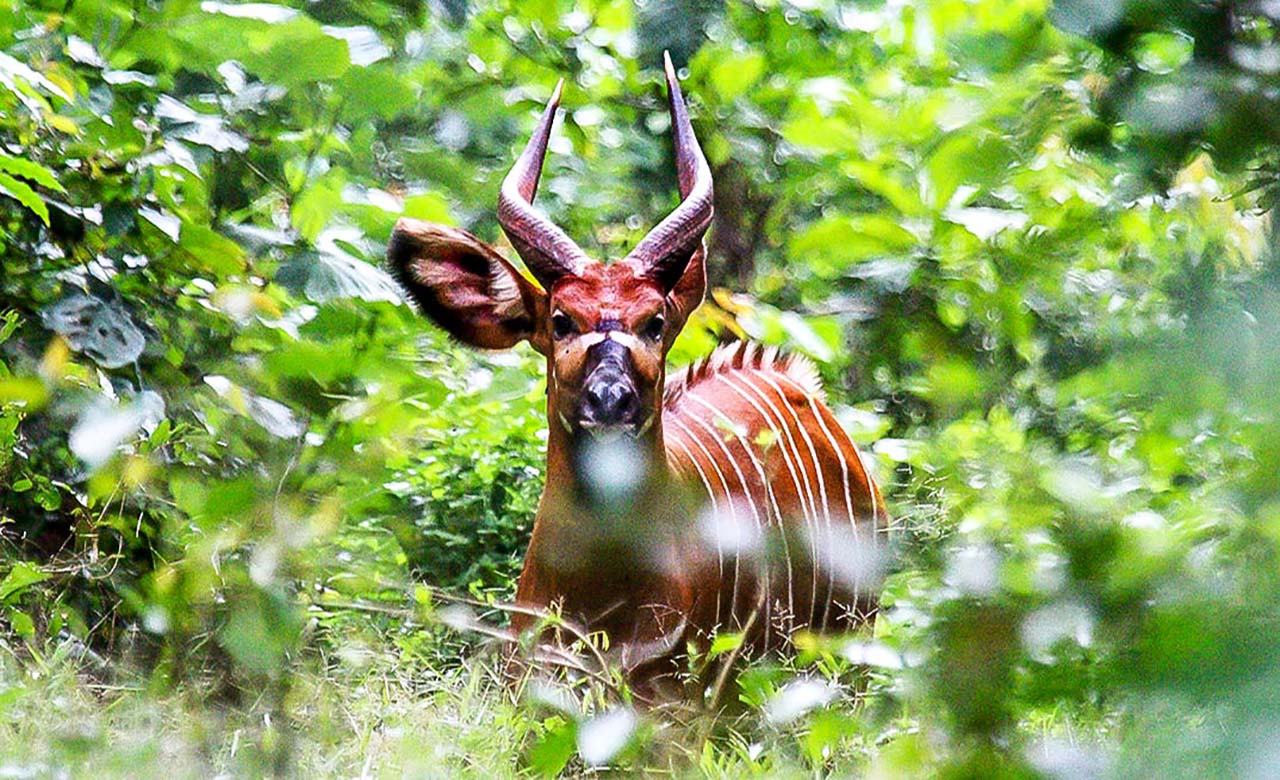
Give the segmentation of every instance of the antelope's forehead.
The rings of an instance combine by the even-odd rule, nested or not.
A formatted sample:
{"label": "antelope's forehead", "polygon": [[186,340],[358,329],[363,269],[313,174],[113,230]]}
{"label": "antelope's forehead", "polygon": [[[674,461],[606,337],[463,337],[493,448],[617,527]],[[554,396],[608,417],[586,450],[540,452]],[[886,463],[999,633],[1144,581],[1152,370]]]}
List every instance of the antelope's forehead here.
{"label": "antelope's forehead", "polygon": [[608,266],[598,265],[582,275],[565,279],[555,287],[551,301],[553,310],[563,311],[593,330],[597,324],[615,322],[625,329],[633,329],[664,309],[664,296],[658,285],[651,280],[637,275],[624,262]]}

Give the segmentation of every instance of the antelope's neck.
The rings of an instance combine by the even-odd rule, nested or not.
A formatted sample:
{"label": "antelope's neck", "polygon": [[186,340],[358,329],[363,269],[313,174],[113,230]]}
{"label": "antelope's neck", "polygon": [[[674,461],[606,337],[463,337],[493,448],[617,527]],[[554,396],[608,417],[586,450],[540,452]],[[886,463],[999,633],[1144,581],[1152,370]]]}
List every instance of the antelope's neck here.
{"label": "antelope's neck", "polygon": [[547,465],[542,507],[545,511],[567,510],[579,515],[608,507],[604,506],[625,499],[633,500],[659,489],[670,481],[671,475],[665,451],[661,417],[659,413],[647,430],[640,437],[597,438],[581,433],[576,435],[565,428],[564,424],[553,416],[548,421]]}

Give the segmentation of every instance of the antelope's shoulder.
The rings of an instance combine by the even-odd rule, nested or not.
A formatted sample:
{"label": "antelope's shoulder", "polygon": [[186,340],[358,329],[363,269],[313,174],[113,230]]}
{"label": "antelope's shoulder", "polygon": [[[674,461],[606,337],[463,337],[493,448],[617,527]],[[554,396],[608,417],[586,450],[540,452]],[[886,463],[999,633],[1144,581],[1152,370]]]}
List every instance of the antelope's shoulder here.
{"label": "antelope's shoulder", "polygon": [[696,361],[668,377],[664,395],[664,407],[669,411],[675,411],[682,407],[690,394],[704,389],[713,390],[717,379],[750,381],[760,377],[774,380],[771,384],[785,395],[793,403],[807,403],[810,396],[825,402],[825,395],[817,369],[809,359],[802,354],[781,352],[776,348],[762,346],[753,342],[741,341],[718,347],[709,355]]}

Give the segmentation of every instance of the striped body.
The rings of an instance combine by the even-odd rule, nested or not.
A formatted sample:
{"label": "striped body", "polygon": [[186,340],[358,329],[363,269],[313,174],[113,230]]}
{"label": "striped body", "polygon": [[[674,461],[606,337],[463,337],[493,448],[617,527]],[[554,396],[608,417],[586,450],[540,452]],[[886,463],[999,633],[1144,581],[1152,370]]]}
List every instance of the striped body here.
{"label": "striped body", "polygon": [[872,617],[876,603],[873,591],[876,534],[888,521],[882,497],[864,468],[860,454],[825,404],[815,369],[798,356],[779,357],[775,352],[744,343],[725,347],[669,380],[664,402],[663,425],[667,458],[674,473],[703,487],[713,521],[707,539],[715,548],[715,606],[702,609],[703,628],[736,631],[750,625],[752,646],[765,650],[778,646],[797,629],[845,630]]}
{"label": "striped body", "polygon": [[621,259],[607,264],[593,260],[533,204],[562,88],[558,85],[523,151],[502,183],[497,219],[540,287],[524,276],[491,246],[465,231],[405,217],[398,221],[387,250],[390,268],[426,316],[462,342],[482,349],[505,349],[524,341],[547,359],[547,477],[518,586],[514,630],[549,628],[543,614],[550,610],[608,641],[634,691],[653,691],[679,676],[682,651],[723,631],[742,631],[751,649],[779,648],[798,628],[841,629],[867,620],[876,608],[873,586],[876,532],[888,522],[882,501],[854,447],[823,403],[814,368],[804,360],[745,344],[719,349],[711,357],[666,380],[666,356],[707,291],[705,237],[715,212],[711,171],[694,133],[671,59],[664,57],[680,204]]}
{"label": "striped body", "polygon": [[[816,372],[808,361],[745,343],[725,347],[667,380],[660,413],[658,450],[648,484],[611,519],[583,510],[570,480],[557,478],[559,449],[553,436],[548,449],[551,467],[518,588],[517,601],[528,608],[554,608],[592,633],[605,633],[632,683],[644,686],[681,669],[680,654],[688,644],[705,647],[717,633],[742,632],[751,653],[785,649],[796,630],[844,631],[870,620],[875,611],[875,542],[888,520],[881,495],[865,470],[858,451],[824,403]],[[519,631],[533,626],[532,618],[517,615],[512,624]]]}

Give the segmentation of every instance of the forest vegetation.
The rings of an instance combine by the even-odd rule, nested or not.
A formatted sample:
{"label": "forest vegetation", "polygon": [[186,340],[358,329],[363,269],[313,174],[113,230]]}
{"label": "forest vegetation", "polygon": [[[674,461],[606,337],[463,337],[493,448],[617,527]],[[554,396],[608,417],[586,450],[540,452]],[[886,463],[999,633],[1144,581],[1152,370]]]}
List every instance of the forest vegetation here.
{"label": "forest vegetation", "polygon": [[[1280,762],[1280,240],[1273,212],[1280,199],[1280,2],[1264,0],[344,0],[236,3],[217,0],[0,0],[0,778],[476,777],[1269,778]],[[886,495],[896,522],[883,552],[882,609],[873,630],[847,638],[801,638],[798,654],[748,663],[733,712],[666,717],[630,706],[623,686],[596,681],[511,695],[499,680],[501,629],[541,487],[545,434],[543,362],[526,346],[494,355],[463,349],[412,311],[383,267],[387,238],[400,215],[465,227],[514,258],[494,219],[498,187],[559,78],[566,89],[537,204],[594,256],[621,258],[677,200],[661,60],[672,54],[716,182],[716,220],[708,239],[711,291],[671,354],[677,366],[744,337],[810,357]],[[710,652],[733,652],[728,634]]]}

